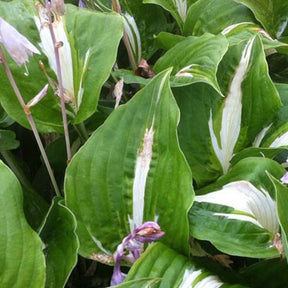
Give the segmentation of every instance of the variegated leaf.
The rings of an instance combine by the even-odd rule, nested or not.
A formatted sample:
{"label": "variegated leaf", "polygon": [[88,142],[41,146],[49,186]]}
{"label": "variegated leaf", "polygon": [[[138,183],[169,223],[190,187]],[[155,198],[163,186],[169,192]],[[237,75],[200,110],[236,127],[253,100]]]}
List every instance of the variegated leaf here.
{"label": "variegated leaf", "polygon": [[73,158],[66,173],[65,188],[66,202],[77,218],[80,243],[80,253],[85,256],[92,255],[91,258],[97,258],[94,253],[111,254],[116,247],[131,230],[148,220],[157,220],[165,234],[163,241],[178,250],[187,253],[188,249],[188,225],[187,212],[192,203],[193,194],[190,170],[179,148],[176,130],[179,118],[179,112],[169,86],[169,78],[171,70],[170,69],[159,74],[146,86],[134,96],[132,100],[116,109],[107,120],[91,137],[88,141]]}
{"label": "variegated leaf", "polygon": [[221,251],[228,254],[249,257],[265,258],[280,255],[280,252],[276,249],[275,240],[279,231],[279,222],[276,205],[274,188],[265,171],[268,171],[277,177],[282,177],[285,171],[281,166],[272,160],[261,158],[246,158],[235,165],[226,175],[222,177],[215,183],[198,191],[193,205],[190,211],[190,227],[191,235],[197,239],[210,241],[213,245]]}
{"label": "variegated leaf", "polygon": [[[189,259],[175,252],[175,251],[160,243],[157,243],[150,246],[136,263],[132,267],[128,274],[127,278],[123,284],[127,284],[127,286],[122,286],[128,288],[136,287],[134,286],[129,286],[128,283],[134,281],[139,281],[143,278],[152,277],[162,280],[158,283],[152,286],[158,288],[188,288],[193,287],[198,288],[202,287],[209,288],[227,287],[244,288],[244,286],[238,285],[231,285],[226,283],[224,284],[218,276],[211,273],[200,266],[197,262],[189,261]],[[120,284],[118,288],[122,287]]]}

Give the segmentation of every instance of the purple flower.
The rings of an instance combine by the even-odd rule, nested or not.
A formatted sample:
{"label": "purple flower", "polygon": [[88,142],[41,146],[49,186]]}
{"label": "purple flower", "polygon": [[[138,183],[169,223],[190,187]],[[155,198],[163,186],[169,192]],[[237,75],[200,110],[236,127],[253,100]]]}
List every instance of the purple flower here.
{"label": "purple flower", "polygon": [[24,64],[29,61],[28,58],[30,56],[34,53],[36,54],[40,54],[39,50],[31,43],[30,43],[28,39],[21,34],[13,27],[3,19],[0,16],[0,43],[4,43],[3,44],[9,54],[18,65],[20,66]]}
{"label": "purple flower", "polygon": [[288,184],[288,172],[284,174],[284,175],[280,180],[282,183],[287,184]]}
{"label": "purple flower", "polygon": [[152,242],[159,239],[163,236],[164,236],[165,232],[161,231],[161,230],[160,226],[156,223],[151,221],[147,222],[146,222],[137,228],[133,230],[133,238],[139,242],[143,243]]}
{"label": "purple flower", "polygon": [[133,232],[123,239],[122,243],[118,246],[116,251],[114,254],[115,265],[111,281],[111,286],[117,285],[123,282],[126,276],[127,275],[121,272],[121,260],[124,259],[128,262],[133,263],[139,258],[141,253],[143,249],[143,243],[150,243],[161,238],[165,234],[157,223],[150,221],[143,224],[137,228],[133,230]]}
{"label": "purple flower", "polygon": [[81,8],[87,8],[85,3],[84,2],[80,0],[78,3],[78,6]]}

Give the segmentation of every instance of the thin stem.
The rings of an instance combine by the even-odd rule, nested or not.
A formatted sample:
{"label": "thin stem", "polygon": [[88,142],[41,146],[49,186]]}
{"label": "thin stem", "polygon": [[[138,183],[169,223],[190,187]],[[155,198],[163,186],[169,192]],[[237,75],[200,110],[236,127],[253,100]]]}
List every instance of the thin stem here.
{"label": "thin stem", "polygon": [[[134,56],[131,45],[129,41],[129,39],[125,30],[125,28],[124,27],[123,36],[123,41],[126,48],[129,60],[131,64],[132,68],[134,72],[137,70],[137,64],[135,59]],[[112,10],[119,14],[123,13],[121,11],[121,7],[119,1],[120,0],[112,0]]]}
{"label": "thin stem", "polygon": [[29,123],[32,130],[40,151],[44,162],[51,180],[53,186],[56,194],[57,196],[61,196],[58,186],[56,181],[51,167],[46,153],[42,143],[37,129],[33,118],[30,111],[30,108],[26,105],[22,96],[15,81],[7,62],[1,47],[0,48],[0,57],[6,73],[12,87],[15,93],[20,104],[24,111]]}
{"label": "thin stem", "polygon": [[46,0],[46,8],[48,12],[49,22],[49,28],[54,48],[57,72],[58,85],[59,95],[60,99],[62,116],[64,132],[66,146],[67,158],[67,162],[68,164],[71,160],[71,150],[69,134],[69,133],[66,110],[64,96],[64,91],[63,84],[61,67],[60,62],[59,48],[61,48],[60,42],[58,43],[55,35],[52,23],[50,8],[50,2]]}
{"label": "thin stem", "polygon": [[73,125],[73,126],[80,138],[83,144],[84,143],[88,140],[88,137],[89,139],[88,135],[85,125],[82,121],[80,124],[77,124]]}

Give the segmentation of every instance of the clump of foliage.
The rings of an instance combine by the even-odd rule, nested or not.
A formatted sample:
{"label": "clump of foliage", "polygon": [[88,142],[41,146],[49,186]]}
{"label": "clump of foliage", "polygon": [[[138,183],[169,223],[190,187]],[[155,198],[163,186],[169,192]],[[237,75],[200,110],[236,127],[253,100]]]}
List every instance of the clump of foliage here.
{"label": "clump of foliage", "polygon": [[288,129],[288,86],[287,69],[288,57],[288,2],[284,0],[257,1],[249,0],[119,0],[54,1],[14,0],[0,2],[0,153],[3,160],[0,164],[0,287],[7,287],[120,287],[158,287],[165,288],[204,287],[285,287],[287,282],[288,184],[287,163]]}

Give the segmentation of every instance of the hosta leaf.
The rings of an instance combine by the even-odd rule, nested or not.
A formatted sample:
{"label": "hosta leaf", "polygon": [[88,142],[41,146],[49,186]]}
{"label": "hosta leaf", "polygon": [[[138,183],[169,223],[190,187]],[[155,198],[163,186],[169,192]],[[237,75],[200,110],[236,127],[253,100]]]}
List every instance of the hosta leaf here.
{"label": "hosta leaf", "polygon": [[[132,267],[124,283],[128,283],[132,280],[137,280],[146,277],[160,278],[161,282],[155,284],[153,287],[162,288],[167,288],[165,287],[173,288],[196,287],[237,287],[245,287],[240,285],[233,285],[225,284],[216,276],[211,274],[194,263],[189,261],[187,258],[177,253],[173,250],[160,243],[158,243],[150,246],[136,263]],[[126,286],[132,288],[134,286]]]}
{"label": "hosta leaf", "polygon": [[249,147],[242,150],[234,155],[230,162],[232,166],[233,165],[234,165],[241,160],[250,157],[266,157],[272,159],[278,154],[284,150],[285,150],[285,147],[277,148],[271,148],[253,147]]}
{"label": "hosta leaf", "polygon": [[230,46],[237,45],[243,41],[246,41],[250,39],[257,34],[259,35],[263,43],[265,51],[267,49],[277,48],[282,47],[281,52],[283,52],[287,51],[288,44],[278,41],[277,39],[273,39],[265,30],[258,25],[254,23],[250,22],[243,22],[241,23],[237,23],[229,26],[222,30],[221,33],[226,36],[229,42]]}
{"label": "hosta leaf", "polygon": [[217,107],[222,98],[212,87],[203,83],[197,83],[189,86],[172,89],[181,112],[181,116],[178,131],[180,146],[185,155],[190,167],[193,172],[193,176],[198,186],[201,186],[206,183],[209,183],[221,175],[221,167],[219,162],[213,152],[211,142],[208,126],[208,122],[210,116],[209,107]]}
{"label": "hosta leaf", "polygon": [[[243,44],[236,47],[232,47],[225,56],[219,67],[218,74],[221,78],[220,83],[223,93],[227,96],[215,117],[212,109],[209,121],[209,129],[212,141],[213,148],[222,166],[224,172],[227,172],[234,153],[247,146],[253,141],[262,128],[269,124],[277,111],[281,106],[281,102],[278,93],[269,76],[262,44],[259,38],[254,36],[243,46]],[[238,57],[239,60],[235,61]]]}
{"label": "hosta leaf", "polygon": [[[279,179],[282,177],[285,172],[285,170],[280,164],[273,160],[266,158],[254,157],[250,157],[241,160],[232,167],[230,171],[226,174],[217,179],[217,181],[209,185],[197,190],[197,195],[201,195],[213,191],[219,190],[226,184],[231,182],[245,180],[251,182],[256,188],[260,189],[261,186],[270,193],[274,195],[273,193],[274,187],[266,173],[267,170],[270,174]],[[273,199],[276,197],[273,195]]]}
{"label": "hosta leaf", "polygon": [[16,136],[14,132],[13,131],[5,130],[0,130],[0,151],[12,150],[18,148],[19,144],[19,141],[15,139]]}
{"label": "hosta leaf", "polygon": [[277,112],[271,122],[267,126],[263,128],[255,138],[252,146],[259,147],[263,147],[276,148],[283,147],[288,145],[288,125],[287,120],[288,122],[287,112],[288,114],[287,98],[288,84],[277,84],[276,87],[280,97],[284,106]]}
{"label": "hosta leaf", "polygon": [[235,2],[241,3],[251,9],[257,19],[263,26],[272,37],[277,38],[281,36],[287,25],[288,21],[287,12],[288,14],[288,2],[280,0],[265,0],[261,1],[245,0],[236,0]]}
{"label": "hosta leaf", "polygon": [[287,272],[288,266],[286,261],[282,261],[278,258],[274,259],[271,259],[258,262],[252,265],[241,270],[239,274],[242,278],[244,283],[250,287],[260,288],[264,287],[269,288],[280,288],[285,287],[288,280],[288,276]]}
{"label": "hosta leaf", "polygon": [[126,1],[121,2],[121,6],[122,10],[126,11],[133,16],[136,22],[140,35],[142,51],[142,58],[148,60],[155,53],[157,49],[154,44],[154,35],[157,35],[159,32],[167,30],[169,26],[165,12],[161,7],[154,5],[147,5],[141,2],[143,1],[126,0]]}
{"label": "hosta leaf", "polygon": [[288,224],[287,215],[288,195],[288,191],[287,187],[281,184],[275,177],[271,176],[270,177],[274,184],[276,192],[277,208],[277,210],[279,221],[281,228],[281,236],[284,249],[283,254],[285,250],[285,254],[287,260],[288,252],[288,241],[287,243],[288,237]]}
{"label": "hosta leaf", "polygon": [[155,36],[155,45],[161,49],[165,50],[169,50],[170,49],[177,44],[182,41],[186,39],[186,37],[170,33],[166,32],[162,32]]}
{"label": "hosta leaf", "polygon": [[[118,14],[94,12],[88,9],[80,9],[72,5],[67,7],[67,13],[64,18],[57,22],[58,32],[62,39],[56,39],[63,42],[67,36],[66,44],[62,47],[66,47],[66,51],[60,59],[62,71],[63,85],[72,102],[75,116],[74,123],[80,123],[94,113],[96,109],[99,96],[102,86],[109,76],[116,59],[117,48],[123,32],[123,23],[122,18]],[[40,23],[38,23],[41,37],[41,47],[48,58],[51,65],[56,74],[56,66],[53,53],[53,49],[49,49],[49,31],[48,27],[41,28]],[[86,32],[82,33],[85,26]],[[94,34],[96,37],[89,37]],[[65,33],[67,28],[67,35]]]}
{"label": "hosta leaf", "polygon": [[210,34],[206,34],[198,38],[194,37],[189,37],[177,44],[172,48],[162,57],[155,63],[154,70],[157,72],[164,70],[173,65],[172,78],[172,86],[184,86],[192,83],[203,82],[210,84],[213,87],[221,94],[216,77],[216,73],[219,63],[226,52],[228,47],[228,43],[225,37],[221,35],[215,36]]}
{"label": "hosta leaf", "polygon": [[0,287],[12,287],[19,288],[23,287],[36,288],[44,287],[45,277],[45,262],[44,255],[42,252],[42,242],[38,236],[27,223],[23,211],[22,193],[21,186],[12,172],[1,162],[0,165],[0,176],[1,186],[0,195],[1,199],[0,216],[0,231],[1,235],[0,240]]}
{"label": "hosta leaf", "polygon": [[60,197],[55,197],[53,201],[40,232],[40,236],[44,244],[44,252],[46,259],[46,282],[45,287],[50,288],[59,288],[64,286],[73,268],[77,262],[78,239],[75,232],[76,228],[76,222],[74,216],[68,208],[64,206],[63,201]]}
{"label": "hosta leaf", "polygon": [[229,0],[199,0],[189,8],[186,22],[184,26],[184,33],[187,35],[201,35],[207,32],[214,34],[218,34],[227,27],[233,24],[243,22],[254,22],[254,18],[252,12],[243,5],[234,2]]}
{"label": "hosta leaf", "polygon": [[[66,203],[76,216],[78,224],[78,235],[81,243],[80,252],[85,257],[100,250],[94,242],[93,246],[92,236],[98,246],[102,246],[107,250],[101,249],[107,254],[111,253],[132,228],[139,225],[144,221],[156,219],[165,233],[163,241],[179,251],[186,253],[188,249],[188,232],[187,211],[192,203],[193,195],[190,170],[179,148],[176,130],[179,116],[179,112],[169,86],[169,78],[171,70],[166,70],[154,78],[125,105],[119,107],[110,115],[106,121],[91,137],[74,157],[69,166],[66,174],[65,187]],[[130,217],[130,229],[128,220]]]}
{"label": "hosta leaf", "polygon": [[257,36],[248,42],[242,42],[238,45],[230,47],[219,65],[217,74],[220,88],[226,98],[221,98],[219,94],[206,85],[199,83],[190,86],[174,89],[173,92],[181,112],[180,124],[178,128],[180,145],[192,170],[197,185],[201,186],[212,181],[229,168],[231,160],[234,154],[251,145],[261,130],[271,124],[277,112],[281,107],[281,102],[277,91],[268,74],[268,69],[261,41]]}
{"label": "hosta leaf", "polygon": [[191,0],[144,0],[143,3],[155,4],[159,5],[165,9],[165,10],[169,11],[176,21],[182,31],[185,20],[186,22],[187,13],[189,6],[195,1]]}
{"label": "hosta leaf", "polygon": [[273,245],[273,241],[275,236],[278,232],[279,223],[276,206],[274,188],[266,173],[267,170],[280,179],[283,175],[285,170],[277,163],[272,160],[261,158],[247,158],[236,164],[229,173],[219,179],[216,183],[198,191],[193,205],[189,213],[190,219],[190,227],[191,235],[197,239],[210,241],[216,248],[225,253],[241,256],[263,258],[279,255],[279,253]]}
{"label": "hosta leaf", "polygon": [[151,278],[142,278],[144,279],[140,279],[128,281],[124,283],[120,284],[116,286],[112,286],[110,287],[121,288],[151,288],[156,286],[154,285],[162,280],[163,279]]}

